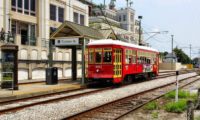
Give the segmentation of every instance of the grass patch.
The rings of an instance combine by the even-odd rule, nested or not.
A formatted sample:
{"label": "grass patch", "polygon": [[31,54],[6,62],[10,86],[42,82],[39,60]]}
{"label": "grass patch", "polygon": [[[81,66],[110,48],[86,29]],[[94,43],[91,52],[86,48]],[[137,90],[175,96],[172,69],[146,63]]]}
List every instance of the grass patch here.
{"label": "grass patch", "polygon": [[[179,89],[178,97],[182,99],[185,98],[190,98],[190,93],[186,91],[180,90]],[[174,91],[167,93],[165,96],[165,98],[170,99],[174,99],[176,94],[176,91]]]}
{"label": "grass patch", "polygon": [[158,111],[153,111],[151,115],[153,119],[154,119],[158,118]]}
{"label": "grass patch", "polygon": [[150,102],[151,103],[146,104],[144,108],[147,110],[154,110],[158,109],[158,104],[154,101]]}
{"label": "grass patch", "polygon": [[165,105],[165,110],[169,112],[180,113],[184,112],[186,109],[187,108],[186,103],[187,100],[185,99],[181,99],[183,100],[179,100],[178,102],[170,102]]}
{"label": "grass patch", "polygon": [[195,120],[200,120],[200,116],[199,116],[194,119]]}

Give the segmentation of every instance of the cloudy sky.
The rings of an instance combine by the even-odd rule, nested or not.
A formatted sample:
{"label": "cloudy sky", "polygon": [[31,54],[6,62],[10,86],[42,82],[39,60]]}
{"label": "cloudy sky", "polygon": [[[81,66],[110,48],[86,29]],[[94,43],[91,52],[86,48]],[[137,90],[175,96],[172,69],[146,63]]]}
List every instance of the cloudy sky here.
{"label": "cloudy sky", "polygon": [[[174,46],[179,46],[177,47],[182,48],[189,56],[189,46],[191,43],[192,47],[192,57],[200,56],[198,53],[199,53],[200,49],[200,9],[199,4],[200,6],[200,0],[132,0],[134,4],[132,6],[133,10],[134,8],[136,12],[136,18],[139,14],[143,16],[142,22],[142,26],[145,32],[162,31],[169,31],[169,33],[167,34],[160,34],[150,39],[148,39],[149,35],[146,34],[145,37],[153,48],[157,48],[160,51],[166,51],[170,52],[171,50],[171,36],[173,33],[175,42],[174,41]],[[116,4],[117,8],[121,8],[126,6],[126,0],[116,0]],[[98,4],[103,3],[104,0],[94,0],[92,1]],[[110,1],[111,0],[106,0],[107,5]]]}

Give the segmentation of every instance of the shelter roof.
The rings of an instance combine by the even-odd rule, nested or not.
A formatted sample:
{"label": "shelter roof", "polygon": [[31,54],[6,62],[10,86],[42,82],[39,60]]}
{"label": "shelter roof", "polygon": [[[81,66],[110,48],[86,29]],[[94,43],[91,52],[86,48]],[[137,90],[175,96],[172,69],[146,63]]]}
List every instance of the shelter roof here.
{"label": "shelter roof", "polygon": [[110,30],[100,30],[92,28],[91,28],[87,26],[80,25],[73,22],[67,21],[65,21],[51,36],[50,38],[53,39],[60,37],[82,37],[94,39],[105,39],[109,37],[112,33],[112,31]]}

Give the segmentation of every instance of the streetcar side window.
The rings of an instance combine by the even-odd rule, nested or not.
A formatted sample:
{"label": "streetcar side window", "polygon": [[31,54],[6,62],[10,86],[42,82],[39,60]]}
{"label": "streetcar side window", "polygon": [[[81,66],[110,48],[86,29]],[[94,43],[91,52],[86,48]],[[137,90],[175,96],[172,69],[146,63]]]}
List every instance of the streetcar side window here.
{"label": "streetcar side window", "polygon": [[104,48],[103,51],[104,49],[103,56],[103,62],[106,63],[112,63],[112,49],[110,48]]}
{"label": "streetcar side window", "polygon": [[102,49],[100,48],[96,48],[95,51],[95,63],[100,64],[102,61]]}
{"label": "streetcar side window", "polygon": [[132,51],[127,49],[126,52],[126,57],[125,62],[126,64],[130,64],[131,62],[131,57]]}
{"label": "streetcar side window", "polygon": [[89,51],[89,55],[88,59],[90,60],[88,60],[89,64],[93,64],[94,62],[94,49],[91,49],[90,47]]}
{"label": "streetcar side window", "polygon": [[132,63],[135,64],[136,62],[136,51],[134,49],[132,52]]}

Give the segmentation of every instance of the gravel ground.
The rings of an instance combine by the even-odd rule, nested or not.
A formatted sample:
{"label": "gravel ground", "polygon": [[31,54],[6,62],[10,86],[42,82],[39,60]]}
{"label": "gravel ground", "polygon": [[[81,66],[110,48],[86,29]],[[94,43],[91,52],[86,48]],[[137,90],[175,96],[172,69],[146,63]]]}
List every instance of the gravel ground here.
{"label": "gravel ground", "polygon": [[[94,107],[110,102],[114,100],[126,97],[146,90],[170,83],[175,81],[175,76],[174,76],[166,78],[162,78],[158,80],[151,81],[143,83],[135,84],[125,87],[106,91],[86,96],[79,98],[62,101],[43,105],[39,105],[28,108],[12,113],[4,114],[0,116],[0,120],[13,120],[11,119],[19,120],[23,120],[27,119],[32,120],[38,119],[36,120],[44,120],[48,119],[54,120],[61,119],[65,117],[69,116]],[[182,75],[181,75],[177,78],[180,79],[187,78],[187,77],[196,75],[196,73],[190,73]]]}
{"label": "gravel ground", "polygon": [[41,98],[30,100],[28,100],[24,102],[16,102],[14,103],[1,106],[0,105],[0,110],[2,110],[7,108],[18,107],[16,106],[26,105],[30,104],[44,101],[53,99],[63,97],[71,96],[72,95],[81,94],[82,93],[95,91],[97,89],[87,89],[79,91],[78,91],[67,93],[64,94],[63,92],[63,94],[51,96],[47,97]]}
{"label": "gravel ground", "polygon": [[[132,112],[129,114],[120,119],[121,120],[185,120],[187,119],[186,114],[186,112],[180,113],[179,114],[175,113],[166,112],[165,110],[156,110],[150,111],[152,110],[148,111],[143,109],[145,108],[141,108],[137,110],[133,112]],[[190,85],[183,87],[183,89],[191,92],[191,93],[195,92],[197,93],[199,87],[200,89],[200,80],[199,80],[195,82]],[[200,110],[195,110],[194,114],[194,118],[196,118],[193,120],[197,120],[197,117],[199,120],[200,114]],[[158,113],[157,119],[153,117],[153,113]]]}

